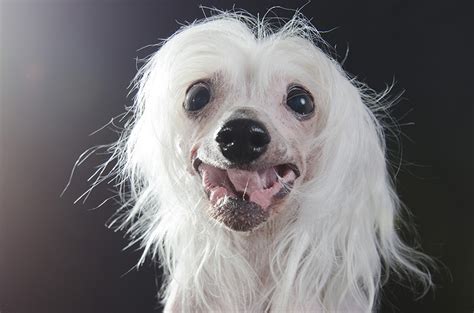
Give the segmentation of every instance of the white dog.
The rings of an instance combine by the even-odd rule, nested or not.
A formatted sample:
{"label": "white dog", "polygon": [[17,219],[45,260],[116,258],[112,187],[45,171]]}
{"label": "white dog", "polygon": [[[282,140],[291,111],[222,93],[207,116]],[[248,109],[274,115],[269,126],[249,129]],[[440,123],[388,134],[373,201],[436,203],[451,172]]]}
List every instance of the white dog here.
{"label": "white dog", "polygon": [[348,76],[335,61],[321,50],[322,41],[310,23],[298,14],[281,27],[238,13],[221,13],[185,27],[169,38],[141,69],[136,80],[137,93],[132,111],[133,117],[117,145],[114,156],[119,159],[121,185],[126,189],[127,207],[122,223],[144,247],[145,254],[158,258],[164,269],[166,279],[162,293],[166,312],[372,312],[377,306],[377,292],[389,272],[409,274],[430,285],[430,277],[422,263],[423,255],[402,244],[396,232],[396,222],[400,205],[387,170],[383,129],[376,116],[386,108],[374,97],[367,95],[368,89]]}

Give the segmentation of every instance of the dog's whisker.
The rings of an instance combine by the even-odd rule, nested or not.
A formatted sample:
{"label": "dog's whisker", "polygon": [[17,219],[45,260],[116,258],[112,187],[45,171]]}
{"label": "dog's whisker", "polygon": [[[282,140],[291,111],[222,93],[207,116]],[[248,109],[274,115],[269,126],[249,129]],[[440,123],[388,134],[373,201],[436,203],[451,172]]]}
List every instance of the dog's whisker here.
{"label": "dog's whisker", "polygon": [[242,200],[245,200],[245,196],[247,192],[248,185],[249,183],[250,177],[248,177],[247,180],[242,196]]}

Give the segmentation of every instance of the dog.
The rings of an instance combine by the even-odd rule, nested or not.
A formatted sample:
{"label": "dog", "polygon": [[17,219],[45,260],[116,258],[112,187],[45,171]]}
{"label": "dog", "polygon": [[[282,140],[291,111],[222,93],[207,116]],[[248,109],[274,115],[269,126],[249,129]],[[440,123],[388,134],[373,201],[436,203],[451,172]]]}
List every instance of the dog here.
{"label": "dog", "polygon": [[380,288],[390,273],[403,274],[419,279],[426,287],[432,283],[425,263],[425,256],[404,244],[396,232],[400,206],[387,165],[383,119],[387,106],[364,85],[348,75],[325,50],[325,45],[316,29],[299,13],[279,27],[269,19],[258,19],[244,13],[221,12],[183,27],[146,60],[134,81],[135,99],[129,110],[131,117],[114,149],[113,158],[117,159],[118,183],[126,202],[118,221],[144,249],[142,264],[148,255],[162,264],[165,279],[161,293],[166,312],[372,312],[377,309]]}

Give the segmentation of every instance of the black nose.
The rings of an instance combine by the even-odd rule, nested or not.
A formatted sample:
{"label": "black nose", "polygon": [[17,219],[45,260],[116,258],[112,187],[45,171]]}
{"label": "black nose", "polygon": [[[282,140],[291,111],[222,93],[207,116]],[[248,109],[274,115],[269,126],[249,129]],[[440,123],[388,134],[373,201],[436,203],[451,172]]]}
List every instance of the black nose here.
{"label": "black nose", "polygon": [[242,164],[249,163],[256,159],[266,151],[267,146],[270,142],[270,136],[267,130],[263,124],[257,121],[249,119],[233,119],[225,124],[218,133],[215,139],[219,146],[223,155],[230,161],[237,164]]}

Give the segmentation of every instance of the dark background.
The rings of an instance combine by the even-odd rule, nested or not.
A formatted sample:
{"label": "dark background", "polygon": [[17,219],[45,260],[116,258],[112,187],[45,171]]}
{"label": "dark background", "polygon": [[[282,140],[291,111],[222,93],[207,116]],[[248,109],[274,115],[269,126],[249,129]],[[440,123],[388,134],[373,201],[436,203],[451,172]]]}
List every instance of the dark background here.
{"label": "dark background", "polygon": [[[105,124],[131,102],[126,88],[136,71],[135,57],[143,57],[152,52],[154,48],[138,49],[172,35],[179,23],[203,17],[199,4],[231,10],[233,4],[255,14],[275,5],[293,8],[301,7],[306,1],[203,1],[39,1],[1,1],[0,26],[1,85],[0,112],[0,309],[1,313],[118,312],[158,312],[155,296],[160,269],[149,260],[139,271],[133,268],[141,253],[135,247],[122,251],[127,244],[124,233],[107,229],[104,225],[119,205],[110,200],[97,210],[92,209],[114,193],[106,185],[97,188],[86,203],[73,205],[73,201],[87,188],[86,180],[103,156],[93,157],[76,171],[70,188],[61,199],[59,195],[79,154],[91,146],[114,141],[118,137],[110,130],[91,136],[87,135]],[[312,1],[302,11],[321,31],[333,30],[322,35],[335,49],[341,61],[349,45],[350,49],[344,68],[379,91],[395,79],[394,94],[407,90],[393,114],[402,126],[401,147],[391,160],[397,164],[402,154],[402,168],[397,177],[397,185],[402,199],[413,213],[424,251],[444,264],[433,276],[438,288],[419,301],[409,291],[393,281],[384,290],[382,312],[474,312],[473,190],[473,100],[472,91],[473,24],[473,8],[470,2],[438,1]],[[290,16],[289,12],[276,10],[281,16]],[[396,151],[396,143],[392,140],[389,147]]]}

